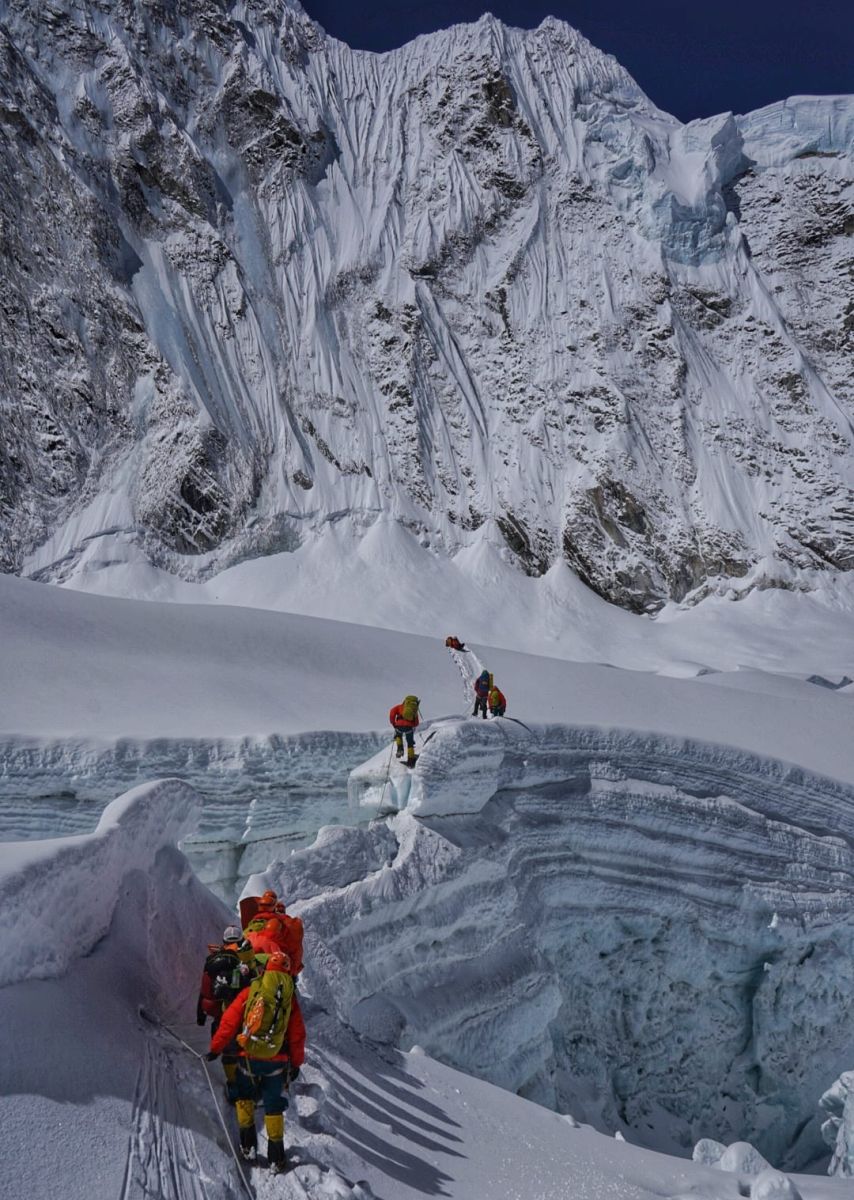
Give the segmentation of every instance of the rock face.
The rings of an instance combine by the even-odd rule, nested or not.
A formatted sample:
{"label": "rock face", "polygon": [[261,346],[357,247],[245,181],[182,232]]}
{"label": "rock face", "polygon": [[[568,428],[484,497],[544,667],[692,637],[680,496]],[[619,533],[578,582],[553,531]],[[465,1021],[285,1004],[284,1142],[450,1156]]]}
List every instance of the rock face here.
{"label": "rock face", "polygon": [[0,522],[0,568],[59,581],[117,558],[140,558],[198,580],[243,557],[290,550],[343,519],[356,539],[380,515],[391,516],[442,555],[498,530],[522,570],[537,575],[562,556],[595,591],[626,607],[648,611],[740,576],[764,586],[854,564],[854,475],[851,372],[854,99],[794,99],[742,118],[726,115],[685,126],[655,108],[618,64],[554,19],[527,33],[489,19],[439,33],[382,56],[353,51],[326,36],[294,2],[161,4],[150,0],[0,0],[0,306]]}

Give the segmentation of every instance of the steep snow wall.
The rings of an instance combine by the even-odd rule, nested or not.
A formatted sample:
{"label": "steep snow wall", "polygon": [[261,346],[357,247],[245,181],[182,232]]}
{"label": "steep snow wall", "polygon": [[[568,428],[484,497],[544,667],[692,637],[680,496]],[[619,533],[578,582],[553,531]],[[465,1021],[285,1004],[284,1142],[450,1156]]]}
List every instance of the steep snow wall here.
{"label": "steep snow wall", "polygon": [[711,744],[595,730],[541,727],[529,735],[494,722],[449,723],[423,748],[406,811],[367,830],[330,830],[263,876],[292,901],[307,923],[309,988],[315,998],[369,1037],[424,1048],[446,1061],[607,1129],[621,1129],[648,1145],[686,1153],[699,1137],[748,1138],[778,1167],[802,1166],[825,1153],[815,1116],[816,1101],[846,1060],[854,1001],[854,852],[854,794],[849,788],[798,769]]}
{"label": "steep snow wall", "polygon": [[0,846],[0,900],[4,919],[0,947],[0,1022],[4,1031],[0,1119],[5,1134],[0,1149],[4,1195],[19,1200],[61,1192],[75,1200],[106,1196],[167,1196],[190,1200],[230,1200],[241,1188],[198,1063],[173,1042],[156,1036],[139,1014],[140,1005],[165,1021],[193,1021],[204,946],[218,935],[230,914],[196,879],[173,843],[192,827],[201,799],[181,781],[166,780],[133,790],[109,804],[96,831],[88,836]]}
{"label": "steep snow wall", "polygon": [[[748,577],[752,583],[812,586],[811,572],[854,564],[849,278],[852,217],[851,97],[801,98],[741,118],[726,114],[683,126],[656,108],[619,64],[553,18],[527,33],[485,17],[379,56],[355,51],[325,36],[296,3],[208,0],[188,5],[2,0],[0,51],[2,255],[2,565],[38,578],[108,587],[129,569],[136,587],[155,587],[149,564],[200,581],[254,556],[279,554],[287,574],[297,550],[340,556],[350,581],[360,579],[361,548],[384,521],[436,557],[493,546],[532,576],[564,562],[601,595],[641,612]],[[348,587],[335,594],[347,614]]]}
{"label": "steep snow wall", "polygon": [[150,872],[161,849],[174,846],[197,823],[201,808],[201,798],[180,780],[163,780],[133,789],[106,806],[94,833],[68,838],[0,844],[0,900],[8,930],[14,930],[13,936],[4,939],[4,952],[0,960],[0,987],[28,978],[49,978],[64,972],[72,961],[88,954],[109,929],[117,908],[125,897],[128,877]]}

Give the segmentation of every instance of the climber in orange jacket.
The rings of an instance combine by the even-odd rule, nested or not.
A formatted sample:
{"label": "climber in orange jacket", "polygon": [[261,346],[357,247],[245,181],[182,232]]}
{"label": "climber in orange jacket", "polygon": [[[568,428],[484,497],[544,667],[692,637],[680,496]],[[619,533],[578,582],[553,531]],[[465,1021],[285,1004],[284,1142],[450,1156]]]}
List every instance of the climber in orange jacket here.
{"label": "climber in orange jacket", "polygon": [[414,733],[419,723],[419,698],[413,695],[407,695],[402,703],[392,707],[389,713],[389,720],[395,732],[394,737],[397,758],[403,758],[403,739],[406,738],[407,746],[407,766],[414,767],[416,760],[414,745]]}
{"label": "climber in orange jacket", "polygon": [[276,949],[284,951],[291,960],[293,976],[297,976],[303,970],[303,951],[304,929],[301,919],[287,914],[283,903],[272,890],[268,890],[261,897],[254,915],[247,924],[244,932],[256,953],[269,953]]}

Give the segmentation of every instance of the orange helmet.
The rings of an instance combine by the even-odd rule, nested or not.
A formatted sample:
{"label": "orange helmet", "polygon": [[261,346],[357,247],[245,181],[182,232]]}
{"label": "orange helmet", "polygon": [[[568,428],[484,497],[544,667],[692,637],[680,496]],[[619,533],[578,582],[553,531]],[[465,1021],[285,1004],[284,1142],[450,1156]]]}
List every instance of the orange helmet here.
{"label": "orange helmet", "polygon": [[277,900],[277,896],[275,892],[271,890],[266,890],[260,898],[258,908],[273,908]]}
{"label": "orange helmet", "polygon": [[281,950],[270,955],[267,961],[266,970],[287,973],[291,973],[291,960],[289,955]]}
{"label": "orange helmet", "polygon": [[263,929],[263,933],[273,937],[278,936],[281,932],[281,922],[275,917],[271,917],[266,923]]}

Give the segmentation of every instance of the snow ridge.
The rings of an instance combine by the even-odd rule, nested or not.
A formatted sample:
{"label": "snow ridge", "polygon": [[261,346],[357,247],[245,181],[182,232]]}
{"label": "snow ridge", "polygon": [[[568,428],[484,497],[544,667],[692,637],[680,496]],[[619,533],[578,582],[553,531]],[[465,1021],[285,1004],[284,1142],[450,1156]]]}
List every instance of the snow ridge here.
{"label": "snow ridge", "polygon": [[174,846],[197,822],[202,804],[197,793],[182,781],[167,779],[135,788],[107,805],[94,833],[59,839],[0,844],[0,903],[13,934],[5,943],[0,971],[0,987],[26,979],[46,979],[62,974],[75,959],[87,955],[109,928],[129,877],[150,871],[161,849]]}

